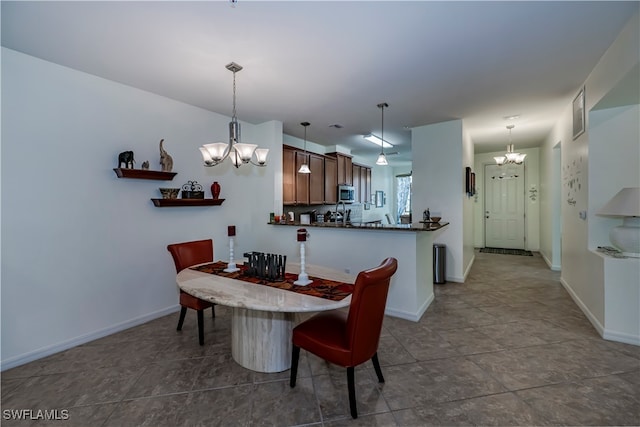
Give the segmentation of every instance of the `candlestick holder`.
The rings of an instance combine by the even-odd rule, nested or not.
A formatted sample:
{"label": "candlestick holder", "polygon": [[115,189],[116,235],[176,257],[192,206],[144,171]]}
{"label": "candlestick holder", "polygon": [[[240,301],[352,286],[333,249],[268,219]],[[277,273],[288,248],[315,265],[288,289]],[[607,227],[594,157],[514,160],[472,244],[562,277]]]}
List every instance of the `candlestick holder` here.
{"label": "candlestick holder", "polygon": [[310,284],[313,280],[310,280],[308,275],[305,270],[305,242],[301,240],[300,245],[300,254],[301,258],[300,265],[300,273],[298,276],[298,280],[294,281],[295,285],[305,286]]}
{"label": "candlestick holder", "polygon": [[228,266],[222,271],[230,273],[235,272],[236,272],[240,270],[236,265],[234,261],[234,240],[233,236],[229,236],[229,253],[230,251]]}

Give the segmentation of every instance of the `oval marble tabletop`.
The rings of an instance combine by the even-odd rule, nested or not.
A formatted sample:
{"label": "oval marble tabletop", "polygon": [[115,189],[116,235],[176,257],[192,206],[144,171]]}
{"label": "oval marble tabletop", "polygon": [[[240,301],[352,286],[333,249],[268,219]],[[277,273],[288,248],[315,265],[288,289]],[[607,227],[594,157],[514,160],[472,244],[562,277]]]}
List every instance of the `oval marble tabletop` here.
{"label": "oval marble tabletop", "polygon": [[[334,301],[271,287],[214,275],[186,268],[177,274],[177,283],[181,290],[201,299],[225,306],[277,312],[311,312],[329,310],[349,306],[351,299],[351,295],[339,301]],[[325,267],[306,264],[305,269],[308,275],[352,284],[356,281],[354,276]],[[300,264],[287,262],[287,272],[297,274],[300,270]]]}
{"label": "oval marble tabletop", "polygon": [[[308,313],[335,309],[348,306],[351,300],[351,294],[340,301],[334,301],[290,291],[215,275],[187,268],[178,273],[177,280],[180,289],[196,297],[218,304],[232,307],[232,355],[234,360],[243,367],[259,372],[279,372],[289,369],[291,365],[291,335],[296,322],[296,313]],[[309,276],[349,283],[355,283],[355,276],[320,266],[306,265],[305,270]],[[296,263],[287,263],[287,272],[298,274],[301,267]]]}

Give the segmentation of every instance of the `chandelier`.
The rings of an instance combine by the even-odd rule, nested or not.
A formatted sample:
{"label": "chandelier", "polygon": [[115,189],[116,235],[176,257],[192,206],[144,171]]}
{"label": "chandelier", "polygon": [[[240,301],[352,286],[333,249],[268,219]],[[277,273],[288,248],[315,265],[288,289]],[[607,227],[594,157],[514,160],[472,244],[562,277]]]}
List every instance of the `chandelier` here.
{"label": "chandelier", "polygon": [[[226,65],[227,69],[233,72],[233,102],[232,119],[229,125],[229,143],[219,142],[205,144],[199,148],[203,157],[204,165],[208,167],[215,166],[223,162],[225,159],[230,158],[233,165],[237,168],[243,164],[249,163],[261,167],[266,166],[266,162],[269,149],[260,148],[255,144],[242,143],[240,135],[241,131],[236,115],[236,73],[243,69],[243,67],[233,62]],[[256,162],[252,161],[255,154]]]}
{"label": "chandelier", "polygon": [[384,102],[377,105],[377,107],[381,109],[381,135],[380,140],[383,142],[380,144],[381,148],[381,152],[378,157],[376,161],[376,165],[388,165],[388,162],[384,153],[384,108],[390,106],[385,102]]}
{"label": "chandelier", "polygon": [[509,143],[507,146],[507,153],[503,156],[498,156],[493,158],[499,166],[507,164],[516,164],[518,165],[523,163],[526,154],[522,154],[514,151],[514,145],[511,141],[511,132],[515,125],[509,125],[505,127],[509,130]]}

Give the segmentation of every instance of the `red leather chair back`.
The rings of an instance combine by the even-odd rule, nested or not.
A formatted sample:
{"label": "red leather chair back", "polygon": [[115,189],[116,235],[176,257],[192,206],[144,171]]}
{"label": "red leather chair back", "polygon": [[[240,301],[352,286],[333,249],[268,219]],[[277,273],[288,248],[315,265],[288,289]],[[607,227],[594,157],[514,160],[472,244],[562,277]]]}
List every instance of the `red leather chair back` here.
{"label": "red leather chair back", "polygon": [[357,277],[348,315],[347,326],[347,337],[352,354],[352,367],[371,359],[377,350],[384,314],[390,280],[397,269],[397,260],[391,257],[384,260],[378,267],[360,272]]}
{"label": "red leather chair back", "polygon": [[167,248],[173,258],[176,270],[176,272],[179,272],[186,268],[194,265],[213,261],[213,239],[203,240],[172,244],[168,245]]}

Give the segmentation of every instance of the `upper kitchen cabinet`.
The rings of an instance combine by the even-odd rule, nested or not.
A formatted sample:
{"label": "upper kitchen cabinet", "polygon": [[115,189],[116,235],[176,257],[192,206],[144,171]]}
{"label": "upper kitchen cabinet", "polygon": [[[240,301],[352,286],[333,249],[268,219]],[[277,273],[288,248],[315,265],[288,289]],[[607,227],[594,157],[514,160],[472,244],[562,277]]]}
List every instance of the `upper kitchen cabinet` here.
{"label": "upper kitchen cabinet", "polygon": [[296,151],[295,154],[296,163],[295,168],[295,192],[296,196],[295,201],[296,204],[309,204],[310,174],[299,173],[297,172],[303,164],[309,165],[309,156],[307,153]]}
{"label": "upper kitchen cabinet", "polygon": [[[320,155],[298,150],[292,147],[283,146],[283,205],[300,205],[323,204],[325,197],[325,172],[324,157]],[[312,172],[309,174],[297,173],[301,165],[306,163]]]}
{"label": "upper kitchen cabinet", "polygon": [[332,157],[326,156],[324,159],[324,202],[327,204],[334,204],[338,202],[337,193],[338,182],[337,175],[337,159]]}
{"label": "upper kitchen cabinet", "polygon": [[287,147],[283,147],[283,205],[291,205],[296,203],[296,177],[297,173],[296,164],[296,150]]}
{"label": "upper kitchen cabinet", "polygon": [[324,157],[320,155],[309,153],[309,166],[312,174],[308,174],[309,178],[309,195],[308,204],[323,204],[325,200],[325,166]]}
{"label": "upper kitchen cabinet", "polygon": [[336,157],[337,161],[337,175],[338,185],[344,184],[349,185],[353,185],[352,164],[352,159],[350,156],[339,153],[329,153],[330,156]]}
{"label": "upper kitchen cabinet", "polygon": [[361,165],[356,164],[352,164],[352,176],[353,184],[355,195],[355,202],[365,203],[370,200],[371,188],[371,168]]}

